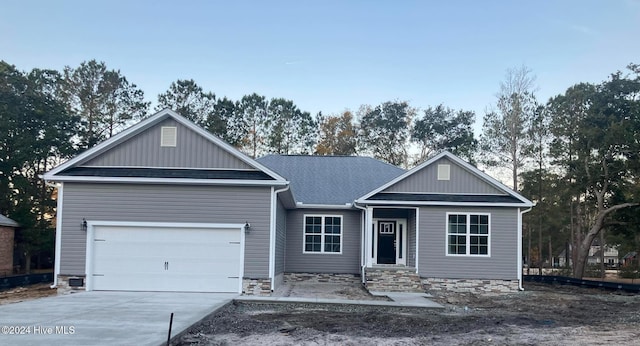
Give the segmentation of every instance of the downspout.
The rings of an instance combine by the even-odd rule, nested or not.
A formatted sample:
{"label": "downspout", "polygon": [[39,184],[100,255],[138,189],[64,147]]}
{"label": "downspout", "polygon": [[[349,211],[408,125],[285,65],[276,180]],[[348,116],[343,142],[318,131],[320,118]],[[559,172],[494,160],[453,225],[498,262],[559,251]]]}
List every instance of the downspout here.
{"label": "downspout", "polygon": [[518,242],[517,248],[518,258],[517,262],[518,270],[518,287],[520,291],[524,291],[522,284],[522,269],[523,271],[522,264],[522,215],[532,210],[532,206],[525,210],[518,209],[518,239],[517,244]]}
{"label": "downspout", "polygon": [[272,186],[271,212],[270,239],[270,248],[269,274],[271,285],[270,284],[272,293],[275,289],[275,257],[276,235],[277,231],[276,227],[277,205],[277,195],[282,192],[289,190],[289,185],[285,186],[287,187],[274,191]]}
{"label": "downspout", "polygon": [[56,204],[56,226],[54,256],[54,269],[53,282],[50,288],[56,288],[58,282],[57,278],[60,273],[61,239],[62,217],[61,213],[62,211],[63,189],[63,184],[57,185],[59,184],[51,183],[45,180],[45,184],[50,187],[58,189]]}
{"label": "downspout", "polygon": [[362,284],[366,283],[365,273],[366,261],[366,238],[365,240],[366,232],[366,214],[367,208],[359,206],[354,200],[353,206],[364,211],[362,214],[361,235],[361,280]]}

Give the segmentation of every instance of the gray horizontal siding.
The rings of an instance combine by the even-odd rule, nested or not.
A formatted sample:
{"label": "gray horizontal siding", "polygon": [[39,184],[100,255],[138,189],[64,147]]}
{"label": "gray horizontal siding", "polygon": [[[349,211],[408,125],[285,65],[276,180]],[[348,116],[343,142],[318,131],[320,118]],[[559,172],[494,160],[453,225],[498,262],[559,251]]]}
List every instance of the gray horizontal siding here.
{"label": "gray horizontal siding", "polygon": [[91,184],[65,183],[63,193],[61,274],[78,275],[85,275],[86,233],[80,230],[81,219],[107,221],[210,223],[237,223],[244,224],[247,220],[251,225],[251,232],[246,235],[244,273],[245,277],[268,278],[270,210],[270,187],[247,187],[148,185],[118,184]]}
{"label": "gray horizontal siding", "polygon": [[285,272],[285,266],[286,236],[286,216],[287,212],[279,198],[278,200],[277,206],[276,223],[276,233],[275,264],[275,274],[277,275]]}
{"label": "gray horizontal siding", "polygon": [[[285,272],[330,273],[345,273],[358,274],[360,265],[361,215],[361,211],[341,210],[297,209],[288,211],[287,220],[286,253],[286,259]],[[312,214],[317,215],[322,214],[339,215],[343,215],[342,244],[342,254],[316,253],[311,254],[303,253],[304,214]]]}
{"label": "gray horizontal siding", "polygon": [[407,220],[408,234],[407,233],[408,249],[407,266],[411,267],[415,267],[416,251],[416,211],[414,210],[409,211],[409,215]]}
{"label": "gray horizontal siding", "polygon": [[[419,213],[419,274],[423,277],[467,279],[499,279],[508,280],[517,279],[518,248],[517,227],[518,210],[514,208],[471,208],[421,207]],[[446,212],[482,212],[491,214],[490,238],[490,257],[470,257],[446,256]]]}
{"label": "gray horizontal siding", "polygon": [[[383,192],[429,193],[453,193],[476,194],[505,194],[503,192],[468,171],[445,157],[428,166],[384,190]],[[437,168],[438,164],[450,164],[450,180],[446,181],[441,180],[437,180]]]}
{"label": "gray horizontal siding", "polygon": [[[94,158],[84,163],[85,166],[121,166],[154,167],[199,168],[251,169],[249,165],[195,132],[172,119],[167,119]],[[162,126],[177,126],[177,147],[160,147],[161,131]]]}

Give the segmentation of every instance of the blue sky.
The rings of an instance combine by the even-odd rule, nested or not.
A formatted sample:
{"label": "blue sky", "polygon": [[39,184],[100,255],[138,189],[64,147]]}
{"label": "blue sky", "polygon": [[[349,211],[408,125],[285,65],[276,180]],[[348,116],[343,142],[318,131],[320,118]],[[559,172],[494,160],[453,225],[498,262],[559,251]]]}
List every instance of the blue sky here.
{"label": "blue sky", "polygon": [[267,96],[291,99],[303,110],[328,114],[395,99],[408,101],[415,107],[424,108],[442,103],[452,108],[476,111],[479,123],[486,108],[491,105],[507,69],[526,65],[537,75],[538,97],[544,101],[578,82],[599,82],[631,62],[640,63],[640,0],[564,1],[182,1],[54,1],[4,0],[0,9],[0,58],[22,69],[76,67],[83,61],[93,59],[105,62],[109,68],[118,69],[131,81],[144,90],[147,99],[155,103],[158,94],[166,90],[172,81],[192,78],[206,90],[235,99],[254,92]]}

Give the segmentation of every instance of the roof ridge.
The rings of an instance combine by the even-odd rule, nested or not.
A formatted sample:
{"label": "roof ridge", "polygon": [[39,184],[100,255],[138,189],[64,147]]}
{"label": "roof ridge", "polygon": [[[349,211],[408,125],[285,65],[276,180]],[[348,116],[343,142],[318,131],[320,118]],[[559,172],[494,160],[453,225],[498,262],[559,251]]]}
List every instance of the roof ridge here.
{"label": "roof ridge", "polygon": [[317,159],[326,158],[345,158],[362,159],[369,160],[384,164],[384,165],[405,171],[406,169],[389,163],[370,156],[352,155],[318,155],[296,154],[268,154],[258,158],[255,160],[260,160],[265,158],[274,157],[290,157],[313,158],[319,158]]}

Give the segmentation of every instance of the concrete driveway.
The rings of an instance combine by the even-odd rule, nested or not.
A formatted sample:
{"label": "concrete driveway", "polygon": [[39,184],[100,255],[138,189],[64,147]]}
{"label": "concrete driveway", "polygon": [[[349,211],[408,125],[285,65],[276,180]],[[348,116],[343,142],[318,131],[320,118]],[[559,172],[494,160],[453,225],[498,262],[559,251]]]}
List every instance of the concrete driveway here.
{"label": "concrete driveway", "polygon": [[238,296],[238,294],[150,292],[109,292],[91,291],[50,297],[0,306],[0,345],[160,345],[167,341],[170,313],[174,313],[172,337]]}

